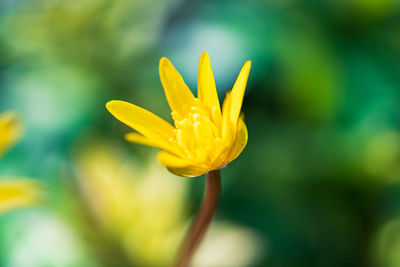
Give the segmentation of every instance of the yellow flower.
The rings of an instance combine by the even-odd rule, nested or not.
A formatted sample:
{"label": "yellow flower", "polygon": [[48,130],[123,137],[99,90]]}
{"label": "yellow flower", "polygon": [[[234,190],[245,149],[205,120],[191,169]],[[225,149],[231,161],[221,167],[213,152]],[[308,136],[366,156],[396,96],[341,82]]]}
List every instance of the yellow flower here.
{"label": "yellow flower", "polygon": [[21,132],[22,128],[21,123],[17,115],[13,112],[6,112],[1,114],[0,115],[0,156],[2,156],[6,151],[7,150],[17,142],[21,136]]}
{"label": "yellow flower", "polygon": [[[38,183],[28,179],[23,179],[17,180],[8,179],[6,180],[0,180],[0,213],[12,209],[27,205],[36,203],[39,198],[38,187]],[[0,115],[0,156],[20,139],[22,127],[21,123],[17,115],[12,112],[7,112]]]}
{"label": "yellow flower", "polygon": [[114,241],[119,242],[128,257],[137,266],[169,266],[178,247],[181,235],[186,223],[185,208],[179,204],[185,202],[188,185],[182,180],[174,178],[172,174],[160,171],[160,167],[154,160],[147,163],[132,161],[126,164],[125,155],[118,149],[100,139],[84,147],[75,158],[76,162],[79,185],[91,214],[101,228],[101,232]]}
{"label": "yellow flower", "polygon": [[31,179],[17,179],[19,180],[11,179],[5,180],[0,180],[0,214],[6,211],[12,210],[18,208],[35,204],[39,201],[40,197],[39,188],[39,183]]}
{"label": "yellow flower", "polygon": [[161,58],[159,67],[160,77],[168,103],[171,109],[175,127],[152,113],[135,105],[122,101],[114,100],[107,103],[107,108],[112,115],[138,132],[139,133],[128,133],[125,138],[129,141],[163,149],[158,155],[158,160],[173,173],[177,175],[188,177],[198,176],[210,171],[218,169],[232,161],[240,155],[247,143],[248,135],[244,119],[240,114],[244,94],[252,62],[247,61],[242,68],[232,90],[227,93],[221,110],[210,62],[207,53],[203,52],[200,58],[198,78],[198,98],[194,96],[170,61],[165,58]]}

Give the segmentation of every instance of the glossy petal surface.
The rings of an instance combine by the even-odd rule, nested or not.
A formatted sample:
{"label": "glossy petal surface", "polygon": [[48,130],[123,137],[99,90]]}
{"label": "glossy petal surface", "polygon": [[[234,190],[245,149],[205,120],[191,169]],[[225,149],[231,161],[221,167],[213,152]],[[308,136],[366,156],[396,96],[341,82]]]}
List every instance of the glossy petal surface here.
{"label": "glossy petal surface", "polygon": [[182,77],[170,61],[166,58],[161,58],[159,65],[159,72],[162,85],[168,102],[171,109],[177,112],[182,115],[190,111],[190,108],[195,105],[195,98],[190,90],[185,83]]}
{"label": "glossy petal surface", "polygon": [[119,120],[138,132],[147,137],[159,141],[167,141],[172,135],[173,127],[167,122],[159,117],[148,111],[133,104],[124,101],[114,100],[107,103],[107,108],[111,114]]}
{"label": "glossy petal surface", "polygon": [[198,97],[201,102],[208,108],[211,113],[214,108],[216,115],[215,116],[221,117],[221,110],[214,78],[209,57],[207,53],[203,52],[200,58],[199,64],[198,79]]}

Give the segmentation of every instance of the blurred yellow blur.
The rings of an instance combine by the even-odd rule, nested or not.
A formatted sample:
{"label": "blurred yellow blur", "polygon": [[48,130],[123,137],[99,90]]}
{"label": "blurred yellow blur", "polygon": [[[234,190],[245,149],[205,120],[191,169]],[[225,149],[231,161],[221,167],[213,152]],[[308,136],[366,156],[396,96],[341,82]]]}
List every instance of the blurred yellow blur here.
{"label": "blurred yellow blur", "polygon": [[371,250],[373,253],[371,259],[376,266],[395,267],[400,266],[400,217],[395,219],[391,220],[382,226],[377,233]]}
{"label": "blurred yellow blur", "polygon": [[[0,182],[0,213],[20,207],[37,203],[40,198],[39,193],[39,184],[31,179],[24,179],[18,180],[10,179],[2,180]],[[0,157],[19,140],[21,136],[22,126],[20,119],[14,112],[7,112],[0,114]]]}
{"label": "blurred yellow blur", "polygon": [[26,206],[37,204],[41,198],[40,189],[39,183],[31,179],[3,179],[3,177],[0,181],[0,214],[7,211]]}
{"label": "blurred yellow blur", "polygon": [[171,261],[179,243],[186,220],[184,213],[186,197],[186,184],[184,180],[180,179],[164,170],[157,162],[141,165],[137,162],[133,166],[131,161],[127,162],[125,158],[113,147],[99,143],[84,149],[78,160],[79,181],[90,210],[103,230],[118,240],[133,262],[140,262],[148,266],[162,266]]}
{"label": "blurred yellow blur", "polygon": [[5,112],[0,114],[0,157],[20,139],[22,130],[22,125],[20,119],[15,112],[14,112],[8,111],[10,112]]}
{"label": "blurred yellow blur", "polygon": [[[91,214],[102,230],[112,239],[120,244],[134,266],[167,266],[171,263],[181,241],[189,219],[186,212],[189,181],[173,175],[159,165],[151,154],[148,158],[149,162],[144,163],[127,156],[115,147],[103,141],[99,141],[88,145],[80,150],[81,154],[77,157],[78,181],[89,210]],[[262,243],[253,231],[228,223],[221,224],[214,222],[210,232],[207,236],[199,252],[200,257],[194,260],[194,266],[244,266],[258,259],[261,253]],[[205,260],[204,254],[208,254],[213,249],[216,257]],[[240,248],[242,244],[246,244],[246,250]],[[226,254],[230,255],[229,261],[225,260]],[[241,249],[241,253],[236,252]]]}

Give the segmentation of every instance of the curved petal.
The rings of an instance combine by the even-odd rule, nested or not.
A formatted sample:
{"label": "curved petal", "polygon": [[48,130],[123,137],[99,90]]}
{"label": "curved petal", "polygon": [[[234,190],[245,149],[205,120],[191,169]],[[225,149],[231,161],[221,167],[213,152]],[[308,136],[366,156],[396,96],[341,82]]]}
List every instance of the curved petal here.
{"label": "curved petal", "polygon": [[172,111],[175,111],[184,116],[189,111],[192,106],[195,106],[195,97],[185,83],[181,76],[172,64],[167,58],[163,57],[160,61],[159,66],[159,72],[162,85],[169,105]]}
{"label": "curved petal", "polygon": [[22,126],[19,117],[13,112],[7,112],[0,115],[0,156],[8,149],[18,141],[21,136],[22,128]]}
{"label": "curved petal", "polygon": [[173,154],[179,154],[179,151],[178,151],[172,147],[169,143],[159,140],[152,140],[142,135],[137,133],[131,132],[132,133],[128,133],[125,135],[125,139],[130,142],[144,145],[162,149],[169,152]]}
{"label": "curved petal", "polygon": [[188,177],[194,177],[199,176],[206,173],[208,169],[195,166],[191,165],[187,160],[180,158],[166,152],[160,152],[158,155],[158,159],[162,165],[163,165],[172,173],[179,176]]}
{"label": "curved petal", "polygon": [[185,167],[191,164],[188,160],[184,159],[185,158],[178,157],[167,152],[159,152],[157,156],[161,164],[168,167]]}
{"label": "curved petal", "polygon": [[221,117],[221,110],[217,92],[214,76],[213,74],[209,57],[207,53],[203,52],[200,57],[198,75],[198,97],[203,104],[208,108],[211,113],[214,108],[216,113],[215,115]]}
{"label": "curved petal", "polygon": [[230,131],[230,124],[231,124],[230,120],[231,100],[231,93],[232,92],[228,91],[223,102],[222,113],[222,119],[221,132],[221,136],[222,138],[226,138],[228,135]]}
{"label": "curved petal", "polygon": [[168,171],[176,175],[184,177],[197,177],[206,174],[209,170],[200,169],[196,167],[177,168],[167,167]]}
{"label": "curved petal", "polygon": [[0,213],[5,211],[23,206],[35,204],[39,201],[40,197],[39,188],[39,184],[35,181],[27,179],[22,180],[4,180],[0,181]]}
{"label": "curved petal", "polygon": [[206,174],[206,173],[211,170],[206,169],[202,169],[194,166],[187,166],[189,167],[177,168],[171,167],[167,167],[168,171],[176,175],[184,177],[197,177]]}
{"label": "curved petal", "polygon": [[130,142],[144,145],[158,148],[162,148],[164,144],[163,142],[159,142],[153,141],[140,134],[133,132],[129,133],[128,132],[125,136],[125,140],[129,141]]}
{"label": "curved petal", "polygon": [[174,127],[170,124],[164,120],[150,112],[133,104],[124,101],[114,100],[107,103],[106,106],[110,113],[116,118],[148,138],[158,142],[168,142],[168,139],[173,136],[173,131]]}
{"label": "curved petal", "polygon": [[251,66],[251,61],[247,61],[243,66],[233,87],[231,95],[230,119],[234,124],[234,125],[238,125],[237,124],[241,109],[244,95],[250,70]]}
{"label": "curved petal", "polygon": [[224,165],[227,164],[237,158],[242,152],[246,146],[247,145],[248,137],[248,132],[242,116],[239,120],[237,128],[237,135],[231,149],[228,154],[225,162]]}

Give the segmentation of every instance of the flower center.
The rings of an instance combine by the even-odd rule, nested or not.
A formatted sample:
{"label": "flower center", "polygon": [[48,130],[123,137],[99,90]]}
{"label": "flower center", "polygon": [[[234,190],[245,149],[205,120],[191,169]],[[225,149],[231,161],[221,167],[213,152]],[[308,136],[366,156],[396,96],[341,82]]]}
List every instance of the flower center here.
{"label": "flower center", "polygon": [[216,146],[221,140],[221,131],[219,125],[217,128],[215,121],[214,111],[211,112],[211,117],[207,110],[197,107],[191,107],[189,112],[182,118],[177,112],[173,111],[171,114],[174,120],[175,126],[174,132],[175,138],[170,138],[170,142],[175,146],[178,146],[183,154],[190,160],[199,163],[210,164],[216,159]]}

